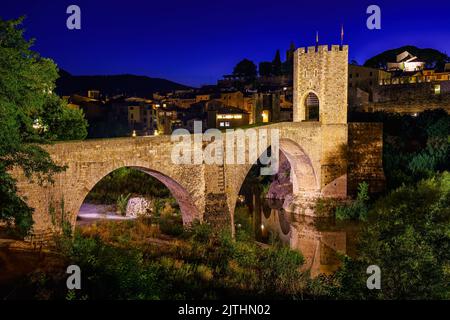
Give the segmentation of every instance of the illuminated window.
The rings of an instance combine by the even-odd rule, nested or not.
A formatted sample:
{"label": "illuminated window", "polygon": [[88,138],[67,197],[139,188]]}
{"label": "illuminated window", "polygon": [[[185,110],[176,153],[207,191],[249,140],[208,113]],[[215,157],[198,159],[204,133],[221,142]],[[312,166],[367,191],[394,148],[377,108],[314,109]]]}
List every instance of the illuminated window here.
{"label": "illuminated window", "polygon": [[262,122],[265,123],[269,122],[269,112],[268,110],[264,110],[262,113]]}
{"label": "illuminated window", "polygon": [[220,127],[224,127],[225,123],[224,122],[220,122],[219,125]]}
{"label": "illuminated window", "polygon": [[242,119],[242,115],[238,114],[239,115],[234,115],[234,119]]}
{"label": "illuminated window", "polygon": [[438,84],[434,86],[434,94],[439,95],[441,92],[441,86]]}

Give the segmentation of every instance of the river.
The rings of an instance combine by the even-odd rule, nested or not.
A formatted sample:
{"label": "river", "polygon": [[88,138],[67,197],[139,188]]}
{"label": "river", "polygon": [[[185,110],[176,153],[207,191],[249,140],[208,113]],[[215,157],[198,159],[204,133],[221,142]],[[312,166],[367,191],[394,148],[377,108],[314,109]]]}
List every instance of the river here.
{"label": "river", "polygon": [[251,220],[254,225],[255,235],[255,240],[265,243],[269,243],[271,238],[275,238],[283,244],[301,252],[305,260],[303,268],[310,271],[312,277],[322,274],[330,274],[337,270],[341,261],[338,258],[338,254],[345,254],[351,256],[356,255],[356,238],[359,227],[357,223],[349,222],[339,222],[332,218],[315,218],[288,212],[282,208],[283,201],[279,200],[271,200],[265,199],[258,208],[253,209]]}

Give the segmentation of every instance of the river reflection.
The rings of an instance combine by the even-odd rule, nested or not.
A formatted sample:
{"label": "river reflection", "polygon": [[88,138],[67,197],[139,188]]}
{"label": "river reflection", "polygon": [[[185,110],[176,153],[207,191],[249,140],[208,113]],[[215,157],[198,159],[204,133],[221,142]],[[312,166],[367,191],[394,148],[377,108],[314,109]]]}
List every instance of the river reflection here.
{"label": "river reflection", "polygon": [[299,250],[305,258],[305,262],[303,268],[310,271],[312,276],[314,277],[320,274],[330,274],[337,270],[340,262],[338,258],[338,253],[354,256],[355,252],[355,240],[358,229],[358,225],[354,223],[337,223],[333,218],[315,218],[301,215],[285,211],[282,207],[283,201],[277,200],[264,200],[260,205],[254,206],[252,217],[254,225],[255,235],[256,240],[265,243],[270,243],[271,240],[276,239],[282,243],[289,246],[293,249]]}

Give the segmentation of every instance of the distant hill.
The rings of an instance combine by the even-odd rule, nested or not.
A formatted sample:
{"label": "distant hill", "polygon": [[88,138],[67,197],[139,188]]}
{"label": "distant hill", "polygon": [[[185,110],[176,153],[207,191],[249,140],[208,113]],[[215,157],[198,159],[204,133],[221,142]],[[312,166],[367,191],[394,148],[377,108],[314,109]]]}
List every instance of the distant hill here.
{"label": "distant hill", "polygon": [[176,90],[180,90],[189,89],[190,87],[164,79],[158,78],[152,78],[145,76],[139,76],[127,74],[120,75],[76,76],[72,75],[66,71],[61,69],[59,73],[60,77],[56,82],[56,92],[60,95],[84,94],[89,90],[99,90],[101,94],[111,96],[119,94],[125,94],[129,96],[135,96],[151,98],[153,93],[158,92],[166,92]]}
{"label": "distant hill", "polygon": [[399,48],[385,51],[367,60],[364,64],[365,67],[380,68],[386,69],[388,62],[396,62],[396,56],[402,52],[407,51],[414,55],[418,57],[418,59],[426,63],[426,68],[436,68],[440,70],[443,70],[446,63],[450,62],[450,59],[448,55],[437,50],[429,48],[423,49],[413,46],[404,46]]}

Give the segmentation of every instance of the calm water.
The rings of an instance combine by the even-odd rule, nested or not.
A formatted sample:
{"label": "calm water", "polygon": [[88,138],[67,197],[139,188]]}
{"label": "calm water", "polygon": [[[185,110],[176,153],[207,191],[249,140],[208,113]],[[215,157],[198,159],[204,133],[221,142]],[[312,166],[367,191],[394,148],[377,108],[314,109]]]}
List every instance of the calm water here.
{"label": "calm water", "polygon": [[333,218],[314,218],[284,211],[282,207],[283,202],[280,200],[265,200],[259,205],[255,206],[253,210],[251,220],[254,225],[255,237],[259,242],[270,243],[271,239],[275,239],[288,246],[301,252],[305,259],[304,269],[310,270],[312,277],[322,273],[329,274],[335,271],[339,266],[338,252],[352,256],[356,255],[355,254],[356,237],[358,229],[358,225],[354,223],[337,223]]}

